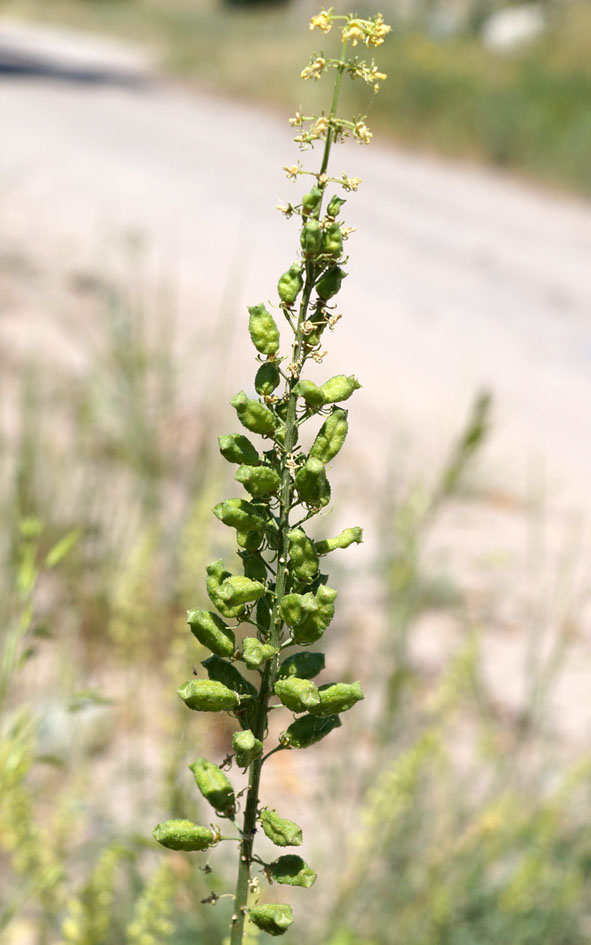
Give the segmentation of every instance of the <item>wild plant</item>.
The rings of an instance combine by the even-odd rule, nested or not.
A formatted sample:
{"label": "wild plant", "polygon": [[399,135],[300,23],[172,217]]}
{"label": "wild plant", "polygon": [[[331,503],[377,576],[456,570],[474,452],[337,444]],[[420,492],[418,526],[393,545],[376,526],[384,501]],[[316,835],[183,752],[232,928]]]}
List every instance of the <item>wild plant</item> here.
{"label": "wild plant", "polygon": [[[190,609],[187,620],[193,634],[212,654],[203,663],[207,678],[194,678],[179,687],[179,695],[190,709],[202,712],[229,712],[241,726],[232,736],[232,751],[219,766],[200,756],[190,767],[198,789],[220,818],[228,820],[236,832],[176,819],[157,824],[153,837],[172,850],[205,851],[223,840],[238,843],[238,864],[230,937],[231,945],[242,945],[246,921],[272,935],[283,935],[294,920],[290,904],[259,903],[259,879],[252,874],[258,867],[269,882],[308,888],[316,881],[316,872],[299,856],[289,852],[268,863],[254,852],[254,838],[259,828],[279,848],[299,847],[303,840],[300,826],[260,802],[262,767],[277,752],[310,747],[341,725],[341,715],[364,697],[359,682],[316,685],[314,678],[325,668],[325,654],[309,648],[320,640],[334,618],[336,594],[322,568],[327,555],[363,540],[360,527],[347,528],[335,537],[314,540],[308,532],[308,523],[330,504],[331,494],[326,468],[341,450],[348,432],[347,410],[340,406],[361,386],[355,376],[337,375],[318,385],[305,374],[309,361],[321,364],[326,353],[322,348],[323,334],[339,322],[335,300],[346,274],[344,243],[353,230],[340,219],[344,198],[328,190],[357,191],[360,179],[343,174],[336,178],[328,173],[332,146],[348,137],[367,145],[372,136],[363,117],[343,119],[336,114],[344,75],[360,79],[376,91],[385,77],[374,63],[349,54],[350,46],[379,47],[389,31],[380,14],[370,19],[336,14],[330,8],[311,18],[310,27],[327,35],[336,25],[342,41],[338,57],[315,53],[300,75],[315,81],[331,69],[336,76],[329,111],[309,116],[298,112],[289,122],[297,131],[295,140],[303,151],[320,142],[322,157],[318,171],[305,170],[300,162],[284,168],[290,181],[309,176],[313,185],[299,201],[277,208],[288,218],[300,218],[300,255],[278,281],[278,306],[290,333],[290,354],[281,354],[280,333],[274,316],[262,302],[249,308],[249,333],[257,354],[258,368],[254,379],[255,399],[242,390],[230,401],[244,429],[263,438],[262,450],[241,432],[219,437],[221,456],[238,467],[235,476],[249,497],[225,499],[213,508],[217,519],[234,530],[243,574],[232,574],[219,559],[207,567],[206,590],[215,610]],[[270,713],[282,706],[297,716],[270,746]],[[232,764],[248,773],[248,786],[238,793],[225,772]],[[308,450],[299,439],[305,423],[323,420]],[[256,684],[239,672],[238,663],[256,674]],[[239,821],[238,808],[244,794],[246,806]],[[236,633],[244,627],[247,634],[239,641]]]}

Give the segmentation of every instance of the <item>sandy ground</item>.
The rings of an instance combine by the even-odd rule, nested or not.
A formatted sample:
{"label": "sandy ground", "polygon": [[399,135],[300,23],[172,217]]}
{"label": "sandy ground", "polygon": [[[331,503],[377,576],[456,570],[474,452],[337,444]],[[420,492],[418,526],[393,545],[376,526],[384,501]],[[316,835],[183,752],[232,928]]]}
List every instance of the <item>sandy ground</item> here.
{"label": "sandy ground", "polygon": [[[349,457],[360,477],[367,477],[371,501],[384,484],[386,457],[392,448],[399,468],[433,469],[460,426],[474,392],[485,385],[495,396],[495,423],[479,500],[455,504],[433,538],[433,556],[456,576],[474,622],[486,623],[491,682],[503,698],[519,702],[523,684],[522,629],[547,599],[557,612],[540,623],[540,642],[567,618],[575,624],[572,656],[556,696],[567,729],[589,738],[590,635],[583,622],[589,586],[591,443],[591,212],[583,202],[538,191],[502,175],[383,147],[343,147],[334,158],[334,170],[363,178],[363,186],[347,203],[346,220],[358,228],[350,242],[350,274],[341,297],[343,319],[332,337],[324,371],[357,373],[364,386],[354,402]],[[272,297],[272,286],[293,259],[297,228],[272,209],[278,201],[297,200],[302,188],[287,181],[281,167],[299,158],[314,168],[318,154],[298,155],[286,121],[258,110],[185,92],[153,78],[137,60],[111,60],[108,47],[95,48],[90,61],[67,56],[73,40],[65,36],[44,53],[45,33],[37,33],[23,45],[13,27],[9,43],[0,26],[0,58],[13,64],[0,77],[0,251],[4,272],[10,271],[10,289],[1,295],[0,344],[4,349],[35,348],[84,370],[72,329],[77,317],[75,298],[63,290],[74,273],[129,270],[129,241],[144,246],[140,269],[148,283],[174,287],[179,348],[185,359],[220,334],[208,375],[247,387],[251,371],[243,351],[247,305]],[[446,645],[445,628],[427,617],[415,643],[426,659],[438,660]],[[557,590],[556,578],[563,555],[579,547],[567,590]],[[24,275],[19,287],[13,277],[18,266]]]}

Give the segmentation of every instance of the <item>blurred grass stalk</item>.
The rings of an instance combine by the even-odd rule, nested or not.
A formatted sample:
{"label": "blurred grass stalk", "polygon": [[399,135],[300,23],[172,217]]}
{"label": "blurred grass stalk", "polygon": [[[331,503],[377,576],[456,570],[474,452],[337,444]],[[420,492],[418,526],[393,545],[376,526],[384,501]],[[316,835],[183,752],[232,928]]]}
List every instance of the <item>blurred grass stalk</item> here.
{"label": "blurred grass stalk", "polygon": [[[418,3],[409,14],[383,9],[397,24],[382,64],[390,79],[372,105],[371,123],[383,134],[404,145],[506,167],[533,179],[591,194],[591,166],[588,156],[591,145],[591,7],[586,0],[541,3],[547,27],[525,44],[500,52],[487,48],[473,26],[498,8],[476,3],[467,5],[464,20],[446,3]],[[294,19],[304,21],[309,12],[292,4],[240,6],[189,0],[112,0],[105,2],[77,0],[4,0],[3,12],[81,28],[110,32],[153,46],[166,70],[213,93],[225,93],[239,99],[272,105],[290,98],[297,107],[299,92],[291,80],[308,48],[295,38]],[[359,110],[367,106],[360,89]],[[270,73],[276,78],[272,84],[266,80]]]}

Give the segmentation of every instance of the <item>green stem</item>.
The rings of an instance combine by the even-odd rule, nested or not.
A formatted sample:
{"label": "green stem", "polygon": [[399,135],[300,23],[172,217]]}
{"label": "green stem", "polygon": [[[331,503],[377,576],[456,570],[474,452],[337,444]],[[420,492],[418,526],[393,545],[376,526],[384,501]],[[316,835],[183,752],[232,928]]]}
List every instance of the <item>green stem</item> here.
{"label": "green stem", "polygon": [[[290,528],[289,518],[292,505],[292,473],[289,462],[297,441],[298,425],[296,416],[297,398],[294,388],[299,376],[299,371],[294,375],[289,375],[286,382],[288,398],[281,466],[281,483],[279,492],[278,541],[278,563],[275,588],[275,600],[273,608],[269,641],[276,648],[280,648],[283,623],[279,614],[278,605],[285,593],[288,574],[288,535]],[[251,865],[253,861],[253,846],[256,829],[259,801],[259,789],[262,765],[267,755],[251,763],[244,818],[230,942],[230,945],[242,945],[244,932],[245,912],[248,900]],[[292,365],[299,365],[303,358],[305,338],[302,329],[307,317],[313,288],[318,274],[314,262],[308,261],[306,265],[306,277],[294,333],[292,353]],[[259,690],[256,721],[254,728],[254,736],[263,741],[266,735],[268,720],[268,702],[273,692],[279,661],[277,657],[266,665]],[[338,69],[333,95],[330,117],[335,118],[344,66],[343,62]],[[333,138],[332,126],[328,131],[319,175],[324,174],[328,165]],[[343,61],[347,45],[344,41],[341,54]]]}

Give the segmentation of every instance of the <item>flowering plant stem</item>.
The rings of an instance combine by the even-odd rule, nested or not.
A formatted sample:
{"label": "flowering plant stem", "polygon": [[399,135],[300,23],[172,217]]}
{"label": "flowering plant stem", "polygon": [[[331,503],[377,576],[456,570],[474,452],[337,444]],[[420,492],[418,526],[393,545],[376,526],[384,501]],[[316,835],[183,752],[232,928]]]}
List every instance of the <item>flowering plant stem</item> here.
{"label": "flowering plant stem", "polygon": [[[335,182],[347,192],[358,189],[359,179],[327,176],[332,145],[352,133],[361,144],[372,138],[363,119],[344,121],[336,116],[344,72],[363,79],[376,90],[377,66],[347,58],[347,45],[379,46],[388,31],[380,15],[370,20],[336,15],[330,9],[312,18],[311,27],[328,33],[335,22],[341,23],[342,46],[339,60],[316,56],[301,77],[317,79],[328,67],[336,70],[330,114],[289,120],[301,130],[295,139],[303,150],[322,140],[323,155],[319,172],[305,171],[299,164],[285,168],[290,180],[311,173],[316,183],[298,204],[278,208],[288,217],[299,215],[301,257],[278,279],[279,306],[293,334],[288,361],[280,356],[280,334],[274,318],[263,303],[250,307],[249,331],[259,362],[254,384],[258,400],[241,392],[231,401],[244,428],[267,439],[271,447],[261,453],[242,433],[220,437],[220,451],[229,462],[239,464],[235,477],[251,496],[249,500],[231,498],[217,504],[213,512],[224,525],[234,528],[244,575],[232,575],[218,560],[207,568],[207,592],[217,612],[189,610],[188,621],[194,636],[214,654],[203,662],[208,678],[188,681],[178,690],[182,700],[194,711],[230,711],[241,725],[232,737],[233,752],[220,767],[201,757],[190,766],[198,788],[219,815],[235,822],[239,796],[222,769],[233,762],[248,773],[231,930],[231,945],[242,945],[246,918],[271,935],[283,935],[294,920],[288,904],[259,904],[259,880],[252,875],[253,863],[261,866],[268,882],[309,888],[317,875],[298,855],[286,854],[267,864],[252,852],[258,826],[276,846],[300,846],[303,833],[296,823],[259,804],[262,765],[278,751],[307,748],[341,725],[340,715],[364,697],[359,682],[317,685],[312,681],[324,668],[324,654],[304,649],[321,638],[333,619],[337,592],[329,587],[320,562],[330,552],[362,541],[361,528],[348,528],[334,538],[313,541],[302,526],[329,504],[331,492],[325,468],[341,449],[348,431],[347,412],[340,406],[360,385],[354,376],[337,375],[319,386],[301,375],[308,360],[323,362],[320,340],[326,328],[336,327],[333,301],[345,276],[343,242],[353,232],[336,219],[345,200],[334,194],[322,215],[327,186]],[[202,827],[185,819],[159,823],[153,834],[160,843],[175,850],[201,851],[227,839],[217,827]],[[282,706],[298,716],[265,754],[270,710]],[[307,453],[299,443],[301,426],[318,415],[325,419]],[[241,661],[259,676],[258,688],[235,667]],[[236,641],[236,632],[243,626],[255,627],[257,636]],[[282,660],[283,650],[297,646],[304,648]],[[233,628],[220,617],[238,621]],[[207,903],[222,898],[212,893]],[[290,521],[295,509],[300,521]],[[284,378],[282,394],[275,393]]]}

